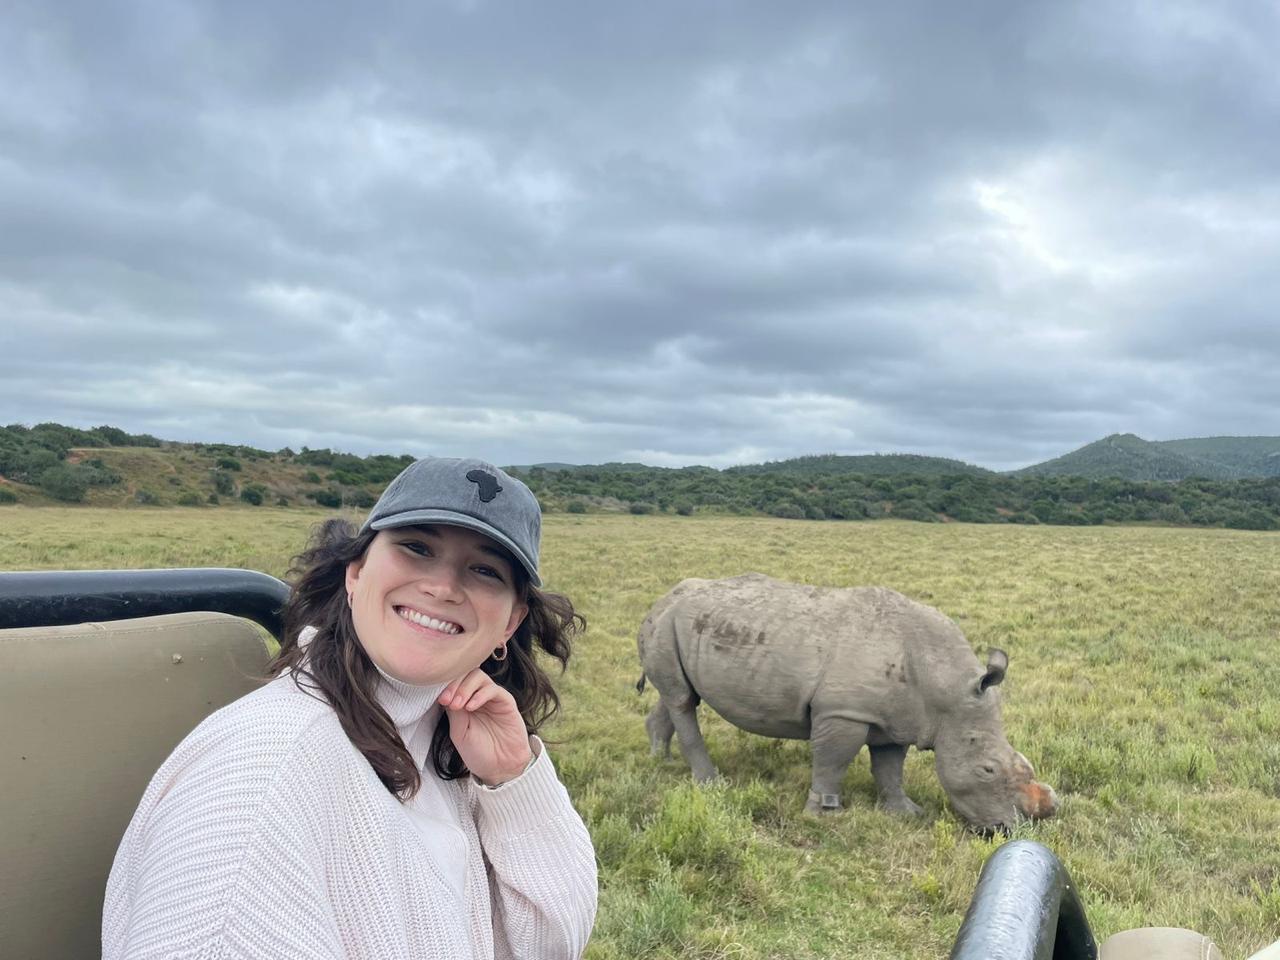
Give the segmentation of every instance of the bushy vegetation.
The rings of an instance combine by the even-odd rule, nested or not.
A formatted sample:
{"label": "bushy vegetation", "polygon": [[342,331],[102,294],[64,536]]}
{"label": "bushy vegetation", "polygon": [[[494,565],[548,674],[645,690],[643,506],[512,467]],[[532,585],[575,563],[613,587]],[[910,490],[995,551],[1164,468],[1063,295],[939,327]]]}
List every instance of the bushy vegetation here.
{"label": "bushy vegetation", "polygon": [[254,506],[260,506],[264,501],[267,491],[263,485],[259,484],[248,484],[241,489],[240,494],[240,500]]}
{"label": "bushy vegetation", "polygon": [[89,487],[117,483],[121,479],[99,459],[91,459],[84,463],[68,463],[68,454],[74,448],[94,448],[111,446],[119,439],[140,446],[159,446],[160,441],[148,435],[131,435],[112,427],[105,426],[82,430],[53,423],[44,423],[31,427],[15,424],[0,428],[0,474],[13,482],[33,485],[55,500],[70,502],[82,501]]}
{"label": "bushy vegetation", "polygon": [[415,459],[410,455],[373,455],[364,457],[343,453],[337,453],[328,449],[311,450],[305,447],[295,458],[298,463],[329,468],[328,480],[346,486],[359,486],[365,484],[385,485]]}
{"label": "bushy vegetation", "polygon": [[[368,457],[304,448],[299,454],[287,447],[273,452],[249,446],[213,443],[176,444],[106,426],[85,430],[48,422],[31,427],[18,425],[0,428],[0,476],[14,485],[7,493],[17,502],[27,500],[118,505],[273,504],[286,505],[307,497],[323,506],[368,508],[389,480],[414,459],[410,456],[373,455]],[[94,493],[94,489],[118,485],[113,494]],[[304,486],[324,487],[306,494]]]}
{"label": "bushy vegetation", "polygon": [[975,475],[992,475],[992,471],[954,459],[908,454],[877,454],[854,456],[824,454],[727,468],[725,472],[731,474],[782,473],[801,476],[826,475],[836,473],[849,473],[885,476],[907,474],[915,476],[968,474]]}
{"label": "bushy vegetation", "polygon": [[[1267,530],[1280,526],[1280,438],[1221,438],[1153,443],[1128,435],[1108,438],[1048,465],[1048,473],[997,474],[954,460],[909,455],[819,456],[719,470],[706,467],[666,469],[619,462],[593,467],[533,467],[511,470],[527,481],[547,512],[592,513],[758,515],[793,520],[873,520],[887,517],[925,522],[1075,525],[1143,523]],[[16,496],[24,484],[57,502],[135,504],[144,491],[152,503],[277,504],[368,509],[386,484],[413,459],[409,454],[360,456],[323,449],[267,451],[238,444],[170,444],[106,426],[85,430],[52,424],[0,428],[0,474],[13,483]],[[1184,478],[1176,481],[1100,478],[1055,473],[1069,460],[1085,471],[1138,463],[1157,474],[1175,460],[1182,466],[1213,456],[1235,479]],[[1265,476],[1246,478],[1236,476],[1246,468]],[[165,496],[153,492],[170,486]]]}
{"label": "bushy vegetation", "polygon": [[548,470],[534,467],[521,474],[542,502],[577,512],[593,501],[611,500],[627,504],[632,512],[643,512],[646,503],[653,511],[690,513],[694,510],[744,515],[764,514],[787,519],[862,520],[887,516],[926,522],[949,520],[973,523],[1016,523],[1070,525],[1141,522],[1270,530],[1280,528],[1280,478],[1221,481],[1193,479],[1172,483],[1072,477],[983,474],[891,474],[755,472],[701,468],[670,469],[635,467],[628,470]]}

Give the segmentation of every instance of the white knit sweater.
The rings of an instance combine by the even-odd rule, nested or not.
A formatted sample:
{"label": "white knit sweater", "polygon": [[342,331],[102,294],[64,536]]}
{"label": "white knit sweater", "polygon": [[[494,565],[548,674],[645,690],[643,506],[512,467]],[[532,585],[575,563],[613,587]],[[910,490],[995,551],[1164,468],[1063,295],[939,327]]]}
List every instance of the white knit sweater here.
{"label": "white knit sweater", "polygon": [[279,958],[283,960],[510,958],[575,958],[584,951],[597,907],[596,865],[591,841],[537,737],[531,741],[537,759],[520,777],[492,790],[469,778],[443,782],[425,762],[440,708],[434,701],[443,687],[416,687],[384,677],[378,695],[423,774],[421,790],[405,805],[391,795],[344,733],[333,710],[283,676],[210,716],[182,742],[154,776],[118,849],[105,896],[102,955],[108,960]]}

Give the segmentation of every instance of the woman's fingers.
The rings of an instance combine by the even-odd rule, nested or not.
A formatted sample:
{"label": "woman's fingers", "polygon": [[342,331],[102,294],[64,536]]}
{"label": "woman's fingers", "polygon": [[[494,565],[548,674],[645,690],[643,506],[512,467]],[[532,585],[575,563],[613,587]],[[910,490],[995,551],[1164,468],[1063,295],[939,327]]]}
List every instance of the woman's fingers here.
{"label": "woman's fingers", "polygon": [[507,691],[481,670],[476,669],[459,680],[452,683],[442,692],[439,701],[447,710],[473,712],[488,704],[490,712],[498,714],[519,714],[513,697]]}
{"label": "woman's fingers", "polygon": [[476,692],[487,685],[494,685],[492,680],[481,670],[477,668],[461,678],[450,683],[442,693],[439,699],[442,705],[450,709],[461,709]]}
{"label": "woman's fingers", "polygon": [[500,696],[501,688],[491,682],[488,686],[483,686],[474,692],[458,709],[463,709],[470,712],[476,710]]}
{"label": "woman's fingers", "polygon": [[491,784],[502,783],[519,775],[524,769],[530,755],[530,747],[524,721],[511,694],[481,670],[476,669],[448,686],[441,694],[440,701],[450,715],[450,737],[467,767],[483,782]]}

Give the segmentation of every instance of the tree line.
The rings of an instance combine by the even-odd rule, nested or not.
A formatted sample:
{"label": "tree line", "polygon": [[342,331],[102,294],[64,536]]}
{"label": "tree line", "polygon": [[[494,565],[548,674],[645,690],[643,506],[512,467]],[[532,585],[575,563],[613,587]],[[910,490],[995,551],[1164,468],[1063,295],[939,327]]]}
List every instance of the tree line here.
{"label": "tree line", "polygon": [[[1177,482],[993,473],[969,466],[964,472],[942,472],[948,461],[896,455],[849,458],[827,456],[801,459],[795,470],[782,463],[724,470],[702,467],[671,469],[623,463],[555,470],[541,467],[510,468],[527,482],[547,511],[590,512],[619,509],[637,513],[766,515],[797,520],[859,520],[889,517],[927,522],[1090,524],[1143,522],[1263,530],[1280,529],[1280,477],[1229,480],[1194,478]],[[81,454],[76,463],[68,462],[69,451],[111,447],[162,447],[199,452],[210,459],[213,493],[192,503],[217,502],[219,493],[253,503],[266,503],[267,486],[235,483],[244,461],[305,467],[303,497],[321,506],[369,508],[382,488],[414,458],[408,454],[359,456],[323,449],[267,451],[239,444],[176,444],[106,426],[84,430],[54,423],[0,427],[0,477],[35,486],[56,500],[79,502],[90,487],[121,483],[122,477],[97,457]],[[17,499],[0,487],[0,503]],[[914,463],[921,472],[903,469]]]}
{"label": "tree line", "polygon": [[764,514],[790,519],[855,520],[891,517],[928,522],[1091,524],[1143,522],[1265,530],[1280,529],[1280,478],[1241,480],[1187,479],[1176,483],[1076,477],[897,473],[882,476],[854,473],[814,473],[719,471],[708,468],[613,470],[548,470],[535,467],[519,472],[546,507],[580,513],[619,503],[636,513],[669,512],[687,515],[696,511],[738,514]]}

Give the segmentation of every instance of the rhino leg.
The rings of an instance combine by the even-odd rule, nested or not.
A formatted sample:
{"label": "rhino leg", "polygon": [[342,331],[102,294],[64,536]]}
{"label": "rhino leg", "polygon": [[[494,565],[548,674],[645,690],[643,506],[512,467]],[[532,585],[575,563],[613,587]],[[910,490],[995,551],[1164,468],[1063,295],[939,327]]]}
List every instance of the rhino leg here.
{"label": "rhino leg", "polygon": [[812,722],[811,743],[813,759],[812,783],[805,809],[808,813],[830,812],[840,809],[841,784],[849,766],[865,743],[869,732],[868,724],[837,717],[823,717]]}
{"label": "rhino leg", "polygon": [[695,782],[705,782],[716,779],[718,773],[710,758],[697,721],[696,708],[699,701],[695,698],[688,698],[679,707],[665,706],[673,726],[683,755],[690,766]]}
{"label": "rhino leg", "polygon": [[891,813],[913,816],[923,815],[923,809],[909,799],[903,790],[903,768],[907,750],[907,746],[892,744],[870,746],[871,769],[878,793],[878,802],[881,808]]}
{"label": "rhino leg", "polygon": [[670,715],[665,705],[659,700],[654,706],[646,718],[645,725],[650,741],[651,756],[667,759],[671,758],[670,743],[675,732],[675,728]]}

